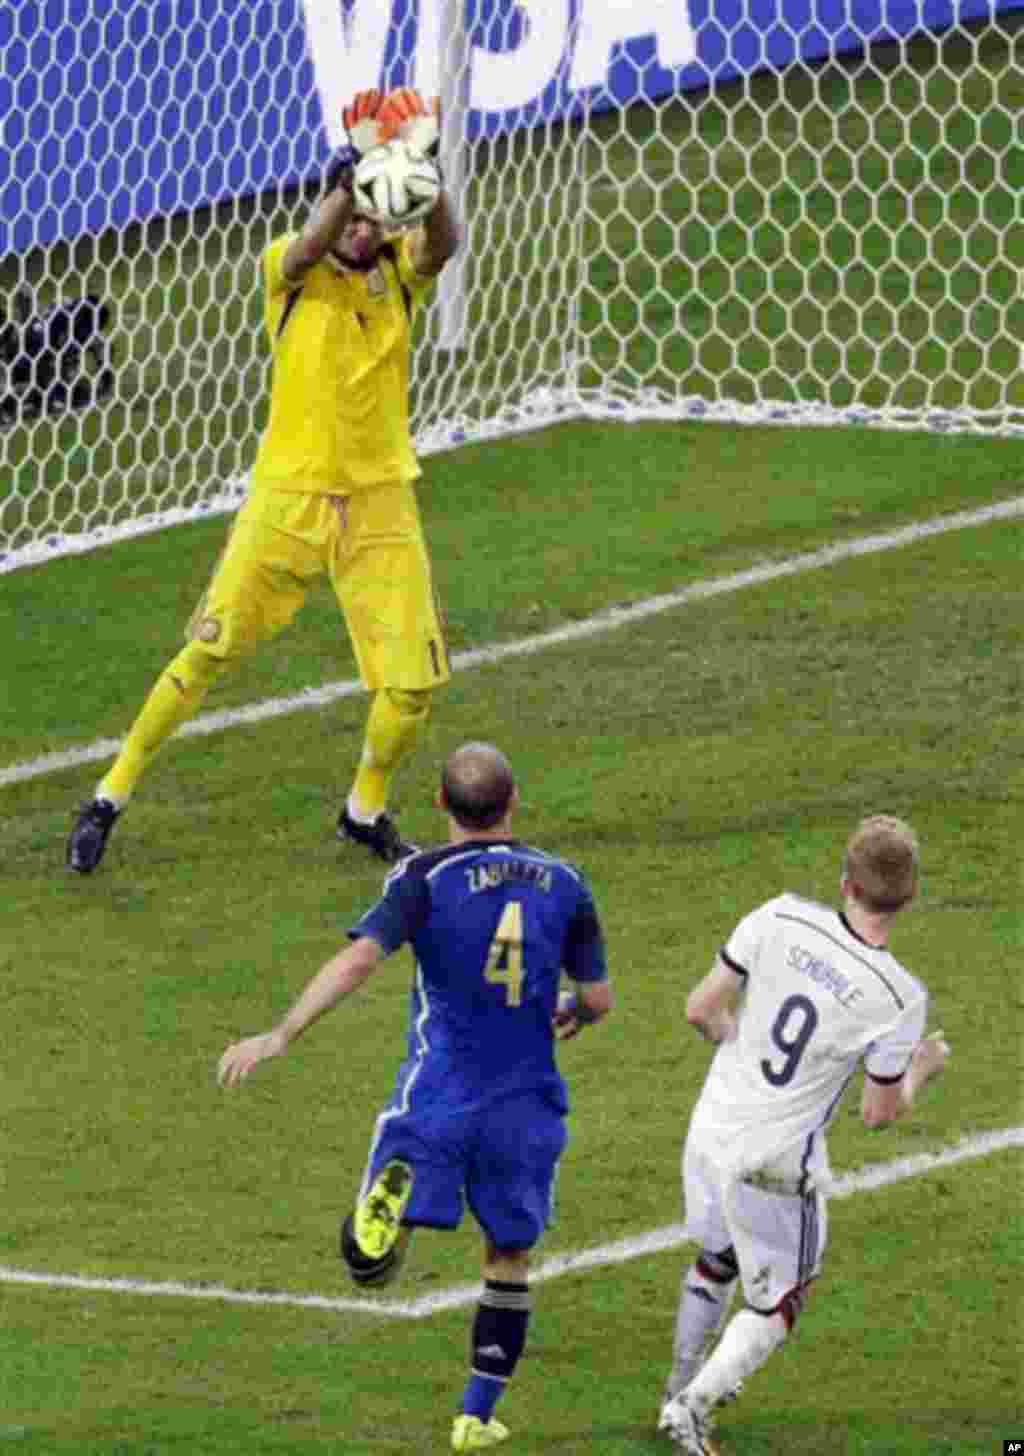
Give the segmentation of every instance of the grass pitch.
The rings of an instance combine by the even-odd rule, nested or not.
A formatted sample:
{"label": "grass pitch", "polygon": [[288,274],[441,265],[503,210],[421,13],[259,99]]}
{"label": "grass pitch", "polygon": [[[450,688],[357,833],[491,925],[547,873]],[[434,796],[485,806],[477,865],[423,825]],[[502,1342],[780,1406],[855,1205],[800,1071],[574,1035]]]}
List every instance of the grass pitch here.
{"label": "grass pitch", "polygon": [[[522,834],[585,865],[604,912],[619,1002],[613,1019],[563,1050],[576,1106],[547,1255],[634,1235],[677,1218],[679,1143],[708,1055],[682,1024],[685,996],[740,913],[782,886],[831,899],[844,835],[861,812],[887,808],[914,821],[924,839],[924,892],[898,927],[893,950],[926,980],[954,1054],[946,1075],[890,1135],[866,1133],[849,1103],[830,1138],[838,1169],[940,1147],[972,1132],[1020,1124],[1020,523],[976,527],[668,613],[621,632],[458,676],[438,699],[425,744],[397,786],[403,828],[426,839],[440,830],[430,799],[438,761],[455,741],[482,735],[510,748],[523,785]],[[5,788],[0,923],[7,1019],[4,1265],[47,1271],[349,1295],[335,1256],[336,1223],[359,1181],[371,1126],[402,1052],[410,965],[403,954],[289,1054],[231,1097],[216,1090],[213,1067],[224,1042],[277,1016],[379,890],[380,873],[332,841],[333,817],[358,753],[366,701],[350,698],[323,710],[169,745],[140,788],[94,878],[69,878],[61,864],[73,804],[93,786],[96,768],[70,770]],[[432,461],[422,497],[456,647],[500,640],[752,562],[1019,494],[1019,462],[1011,442],[857,433],[576,427]],[[0,1438],[31,1455],[442,1452],[466,1370],[469,1310],[418,1321],[6,1286],[0,1350]],[[808,1456],[826,1444],[855,1456],[985,1456],[1020,1430],[1018,1153],[1005,1153],[833,1204],[831,1255],[794,1342],[758,1376],[723,1425],[723,1452]],[[7,578],[8,707],[1,736],[6,763],[124,729],[201,585],[221,528],[185,529]],[[538,1285],[530,1351],[501,1410],[525,1456],[551,1449],[628,1456],[664,1449],[652,1431],[685,1249]],[[291,690],[351,671],[332,602],[320,595],[292,630],[209,706]],[[408,1299],[477,1277],[479,1238],[469,1225],[452,1238],[419,1234],[395,1296]]]}

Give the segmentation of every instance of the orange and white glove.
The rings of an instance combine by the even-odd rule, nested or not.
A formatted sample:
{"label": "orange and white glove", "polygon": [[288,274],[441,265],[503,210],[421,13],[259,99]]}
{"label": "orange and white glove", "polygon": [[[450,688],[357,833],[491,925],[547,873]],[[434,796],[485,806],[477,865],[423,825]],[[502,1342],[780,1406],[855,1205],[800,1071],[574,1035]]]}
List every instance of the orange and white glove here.
{"label": "orange and white glove", "polygon": [[380,114],[384,97],[378,89],[357,92],[349,104],[342,109],[342,120],[348,140],[333,158],[329,176],[330,186],[340,185],[350,192],[352,174],[366,152],[389,139],[380,118]]}
{"label": "orange and white glove", "polygon": [[385,134],[383,140],[400,139],[413,151],[437,160],[440,140],[440,102],[437,96],[429,103],[413,88],[401,87],[384,96],[378,115],[378,120]]}
{"label": "orange and white glove", "polygon": [[358,162],[367,151],[389,139],[381,114],[385,98],[380,91],[374,88],[356,93],[349,104],[343,108],[342,119],[350,146],[358,154],[354,160]]}

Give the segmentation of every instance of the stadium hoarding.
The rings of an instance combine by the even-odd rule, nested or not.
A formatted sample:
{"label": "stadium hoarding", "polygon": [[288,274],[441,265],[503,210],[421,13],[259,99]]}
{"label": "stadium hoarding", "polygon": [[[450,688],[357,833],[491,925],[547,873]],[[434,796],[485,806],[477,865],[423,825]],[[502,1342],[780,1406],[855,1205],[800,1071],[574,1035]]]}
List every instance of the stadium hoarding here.
{"label": "stadium hoarding", "polygon": [[428,94],[439,90],[453,54],[469,58],[462,93],[468,136],[498,132],[734,80],[751,72],[863,49],[868,44],[987,18],[1023,7],[1024,0],[519,0],[190,0],[21,0],[0,10],[0,257],[298,182],[315,177],[341,138],[340,105],[351,92],[369,84],[415,84]]}

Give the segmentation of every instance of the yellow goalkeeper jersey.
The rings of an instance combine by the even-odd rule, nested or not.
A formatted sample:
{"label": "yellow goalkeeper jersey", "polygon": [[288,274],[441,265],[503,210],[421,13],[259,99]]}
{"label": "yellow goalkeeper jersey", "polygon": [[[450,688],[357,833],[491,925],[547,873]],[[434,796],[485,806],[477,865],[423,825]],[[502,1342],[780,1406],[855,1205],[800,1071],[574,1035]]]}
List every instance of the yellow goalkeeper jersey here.
{"label": "yellow goalkeeper jersey", "polygon": [[264,253],[265,323],[272,352],[272,382],[269,415],[251,475],[251,487],[306,493],[346,494],[381,484],[413,481],[420,473],[409,430],[409,373],[411,328],[414,311],[435,280],[415,273],[405,237],[386,247],[371,271],[346,271],[327,258],[310,269],[299,287],[289,286],[282,273],[283,256],[294,234],[274,240]]}

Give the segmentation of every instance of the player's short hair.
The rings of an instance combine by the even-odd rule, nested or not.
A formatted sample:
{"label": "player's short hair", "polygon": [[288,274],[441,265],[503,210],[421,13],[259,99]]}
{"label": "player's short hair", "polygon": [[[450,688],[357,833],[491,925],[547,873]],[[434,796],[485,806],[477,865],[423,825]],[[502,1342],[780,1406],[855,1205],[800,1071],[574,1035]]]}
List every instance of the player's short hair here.
{"label": "player's short hair", "polygon": [[879,814],[867,816],[859,823],[848,841],[843,868],[856,896],[868,910],[883,912],[899,910],[912,899],[916,889],[919,863],[919,846],[916,834],[908,824],[895,817]]}
{"label": "player's short hair", "polygon": [[443,767],[441,777],[441,796],[443,806],[463,829],[487,830],[498,824],[508,812],[515,790],[515,782],[509,762],[503,753],[491,744],[470,741],[450,754]]}

